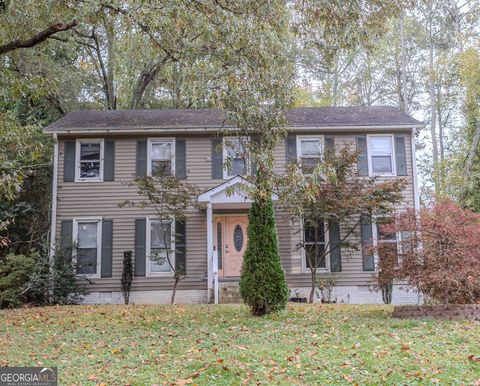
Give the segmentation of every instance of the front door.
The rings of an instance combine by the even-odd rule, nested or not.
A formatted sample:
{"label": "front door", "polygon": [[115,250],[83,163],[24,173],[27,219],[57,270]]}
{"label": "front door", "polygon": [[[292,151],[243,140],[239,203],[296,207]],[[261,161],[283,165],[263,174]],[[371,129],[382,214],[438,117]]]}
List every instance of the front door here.
{"label": "front door", "polygon": [[217,227],[216,241],[215,245],[217,246],[219,254],[219,275],[222,277],[236,277],[240,276],[243,260],[243,255],[246,249],[247,243],[247,235],[248,217],[245,215],[237,215],[233,216],[225,216],[217,217],[216,221]]}

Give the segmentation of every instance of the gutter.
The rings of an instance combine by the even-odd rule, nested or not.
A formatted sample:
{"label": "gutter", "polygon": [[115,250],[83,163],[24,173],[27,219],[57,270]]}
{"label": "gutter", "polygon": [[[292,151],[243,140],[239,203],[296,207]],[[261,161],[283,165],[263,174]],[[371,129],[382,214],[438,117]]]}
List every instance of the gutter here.
{"label": "gutter", "polygon": [[[91,128],[77,128],[61,129],[53,131],[48,130],[44,130],[45,133],[72,134],[118,134],[122,133],[126,134],[141,133],[166,133],[170,134],[181,133],[199,133],[212,132],[216,133],[220,130],[225,130],[234,129],[233,127],[227,126],[205,127],[163,127],[153,126],[134,129],[130,127]],[[425,127],[424,124],[413,125],[409,125],[361,126],[312,126],[310,127],[290,126],[283,127],[288,131],[316,132],[320,131],[335,132],[362,131],[366,130],[379,132],[395,130],[408,130]]]}
{"label": "gutter", "polygon": [[53,169],[52,184],[52,193],[51,214],[50,237],[49,254],[49,258],[50,268],[49,266],[50,278],[49,301],[52,302],[53,295],[54,273],[54,268],[53,270],[54,262],[55,251],[56,237],[56,229],[57,207],[58,174],[58,141],[57,134],[55,133],[53,134],[54,146]]}

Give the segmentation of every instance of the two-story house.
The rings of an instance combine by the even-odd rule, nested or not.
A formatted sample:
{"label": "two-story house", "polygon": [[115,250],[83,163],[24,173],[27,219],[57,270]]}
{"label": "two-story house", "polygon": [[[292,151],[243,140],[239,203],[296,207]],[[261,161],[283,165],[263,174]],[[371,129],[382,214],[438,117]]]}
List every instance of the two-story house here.
{"label": "two-story house", "polygon": [[[185,222],[169,218],[171,246],[176,252],[174,259],[185,267],[185,277],[179,284],[176,300],[181,303],[193,303],[221,301],[222,288],[237,285],[247,238],[249,199],[239,192],[227,194],[231,186],[248,183],[240,174],[247,171],[241,158],[236,159],[230,141],[218,134],[225,126],[225,118],[221,110],[164,110],[79,111],[72,112],[43,130],[55,137],[51,246],[52,254],[58,240],[77,244],[75,257],[79,274],[90,276],[89,293],[84,301],[94,303],[123,303],[120,283],[124,251],[133,250],[135,273],[130,300],[137,303],[165,303],[169,301],[173,279],[168,263],[162,264],[149,259],[152,251],[164,249],[162,229],[152,210],[118,206],[123,201],[140,199],[131,183],[135,177],[163,170],[200,187],[204,191],[198,197],[199,208],[191,208]],[[326,142],[337,149],[348,144],[361,152],[358,170],[360,175],[380,175],[386,178],[406,178],[409,182],[404,194],[403,208],[419,206],[415,159],[415,129],[423,127],[422,123],[393,107],[324,107],[291,109],[287,112],[288,134],[275,151],[277,173],[282,173],[291,160],[320,161]],[[381,302],[381,296],[372,290],[371,283],[376,267],[376,256],[367,256],[362,252],[347,253],[339,252],[324,261],[319,276],[327,278],[333,271],[335,276],[335,295],[338,301],[353,303]],[[277,213],[277,226],[282,264],[290,288],[309,293],[310,275],[304,253],[297,248],[299,233],[281,213]],[[393,298],[395,302],[409,303],[417,301],[417,295],[395,287]],[[364,224],[358,243],[365,237],[375,240],[378,231],[374,224]],[[225,163],[228,154],[233,162]]]}

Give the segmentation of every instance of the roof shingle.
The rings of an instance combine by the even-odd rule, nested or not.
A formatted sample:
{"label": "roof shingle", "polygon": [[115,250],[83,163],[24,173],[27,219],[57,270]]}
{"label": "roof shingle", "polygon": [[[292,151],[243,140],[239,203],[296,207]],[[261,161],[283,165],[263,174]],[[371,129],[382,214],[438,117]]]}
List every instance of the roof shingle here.
{"label": "roof shingle", "polygon": [[[59,132],[94,131],[102,131],[106,130],[128,132],[129,130],[156,129],[216,128],[228,126],[225,115],[220,109],[152,109],[150,110],[87,110],[72,112],[45,128],[44,131],[50,133]],[[340,127],[344,128],[369,126],[376,127],[390,127],[401,126],[421,127],[422,123],[398,109],[393,107],[383,106],[352,106],[348,107],[306,107],[290,109],[286,112],[288,126],[295,127],[332,127]]]}

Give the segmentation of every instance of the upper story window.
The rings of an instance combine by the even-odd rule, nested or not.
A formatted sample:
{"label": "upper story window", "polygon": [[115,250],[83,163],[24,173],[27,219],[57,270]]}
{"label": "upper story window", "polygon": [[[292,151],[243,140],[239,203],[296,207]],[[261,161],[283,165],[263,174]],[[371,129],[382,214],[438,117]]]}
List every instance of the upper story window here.
{"label": "upper story window", "polygon": [[167,258],[167,252],[170,257],[170,262],[174,265],[175,253],[175,242],[174,237],[173,221],[169,220],[160,221],[156,219],[151,219],[148,221],[147,238],[147,275],[170,274],[172,271],[171,267]]}
{"label": "upper story window", "polygon": [[104,153],[104,142],[102,138],[98,140],[77,140],[76,145],[76,160],[75,179],[77,182],[84,181],[103,181]]}
{"label": "upper story window", "polygon": [[393,135],[368,135],[368,154],[369,170],[371,171],[371,175],[395,175],[394,150],[393,139]]}
{"label": "upper story window", "polygon": [[175,141],[172,139],[149,139],[148,144],[148,156],[147,171],[148,175],[153,176],[172,175],[174,174],[175,160],[174,153],[175,155]]}
{"label": "upper story window", "polygon": [[224,175],[224,179],[230,178],[239,175],[246,175],[248,172],[248,158],[246,154],[246,149],[240,138],[232,138],[224,138],[223,153],[223,162],[226,166],[223,173]]}
{"label": "upper story window", "polygon": [[317,224],[304,224],[303,232],[304,240],[304,269],[309,269],[312,265],[322,269],[326,269],[326,260],[324,254],[326,245],[325,230],[325,224],[323,220],[319,220]]}
{"label": "upper story window", "polygon": [[75,255],[74,257],[76,268],[76,273],[80,275],[87,275],[93,277],[100,277],[101,253],[101,219],[95,218],[93,219],[75,219],[73,225],[74,241],[76,245]]}
{"label": "upper story window", "polygon": [[297,150],[298,158],[304,173],[311,173],[318,163],[320,163],[322,158],[323,152],[323,137],[315,136],[312,137],[308,136],[297,136]]}

